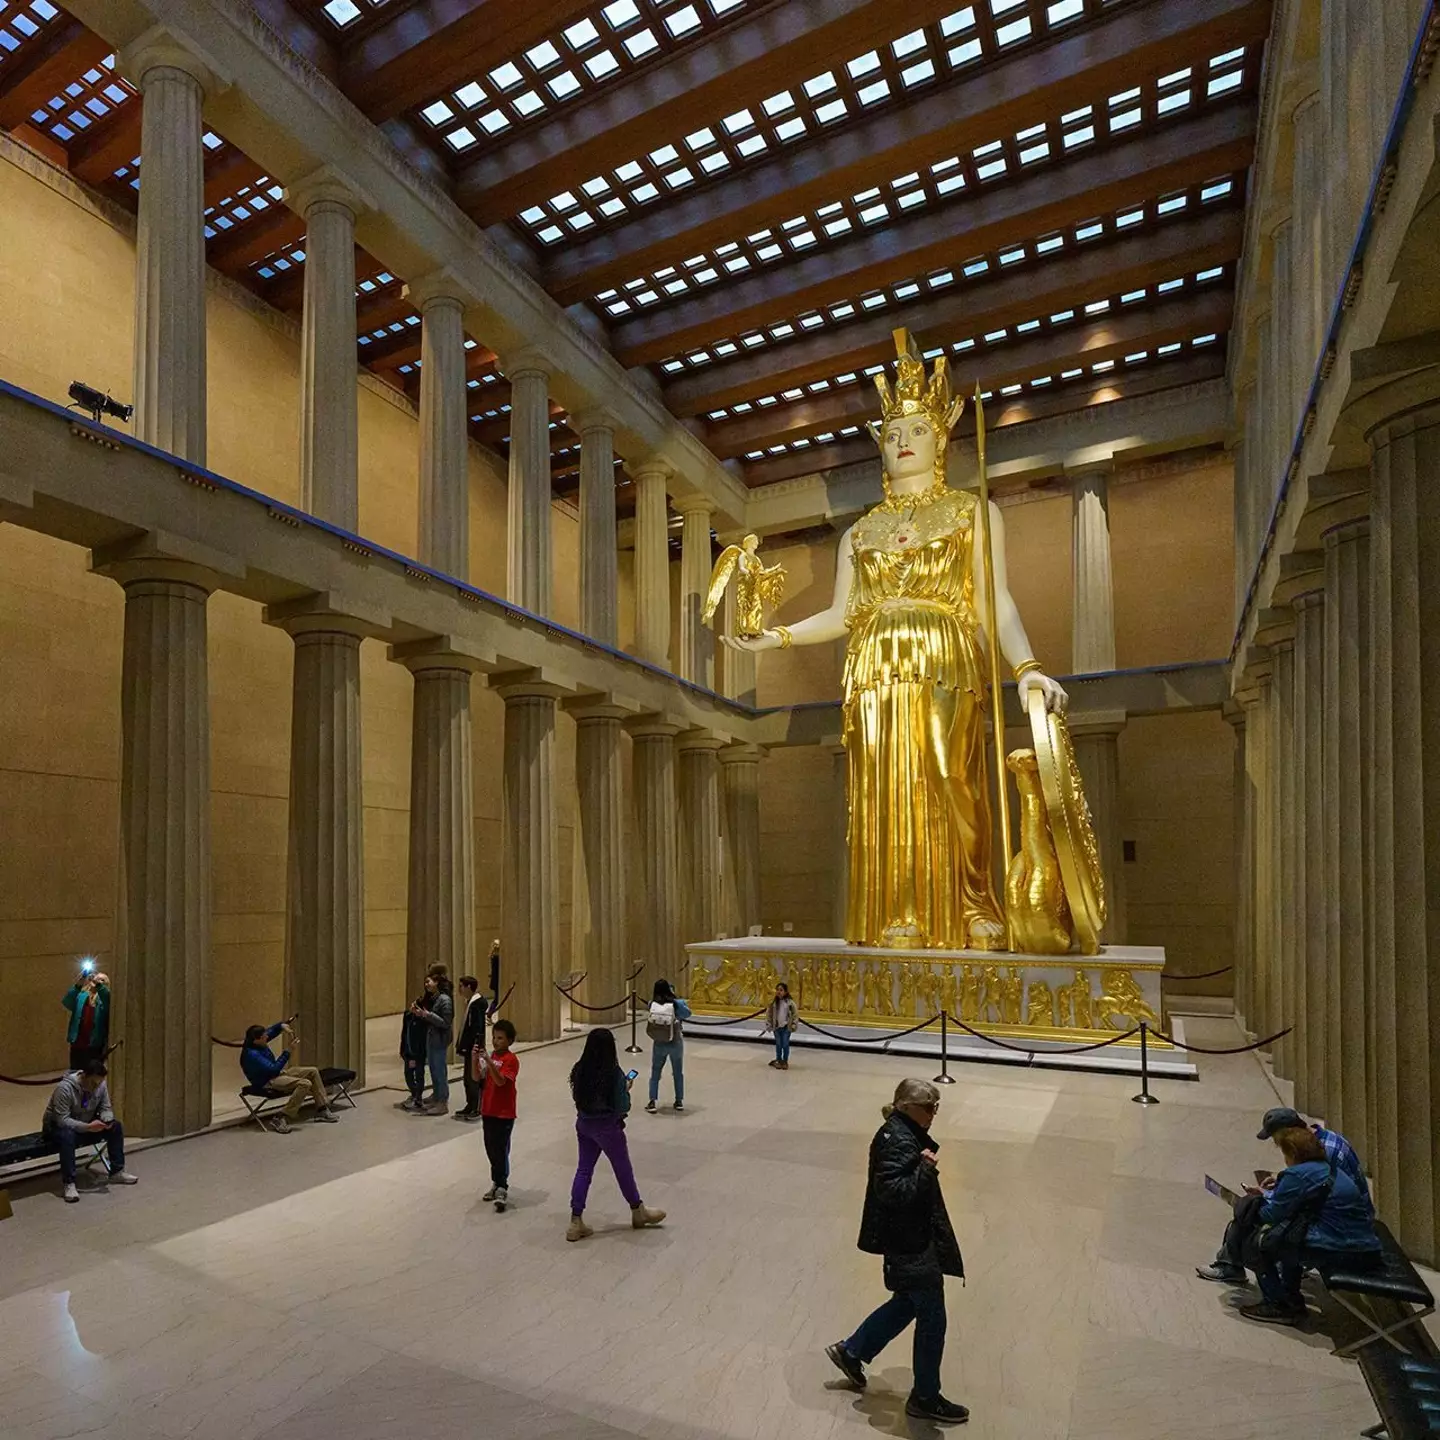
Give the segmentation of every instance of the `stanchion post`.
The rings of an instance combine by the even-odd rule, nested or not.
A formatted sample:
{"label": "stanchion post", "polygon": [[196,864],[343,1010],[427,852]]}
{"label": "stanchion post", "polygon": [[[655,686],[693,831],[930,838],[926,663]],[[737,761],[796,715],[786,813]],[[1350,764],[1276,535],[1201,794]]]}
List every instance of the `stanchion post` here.
{"label": "stanchion post", "polygon": [[629,992],[631,1031],[630,1043],[626,1048],[625,1053],[634,1054],[642,1053],[642,1049],[637,1042],[637,1008],[636,993],[632,985]]}
{"label": "stanchion post", "polygon": [[942,1085],[956,1084],[955,1078],[948,1074],[948,1012],[942,1009],[941,1014],[942,1056],[942,1072],[934,1078],[934,1083]]}
{"label": "stanchion post", "polygon": [[1158,1104],[1158,1099],[1149,1092],[1148,1057],[1148,1024],[1143,1018],[1140,1022],[1142,1092],[1132,1097],[1132,1102],[1146,1106]]}

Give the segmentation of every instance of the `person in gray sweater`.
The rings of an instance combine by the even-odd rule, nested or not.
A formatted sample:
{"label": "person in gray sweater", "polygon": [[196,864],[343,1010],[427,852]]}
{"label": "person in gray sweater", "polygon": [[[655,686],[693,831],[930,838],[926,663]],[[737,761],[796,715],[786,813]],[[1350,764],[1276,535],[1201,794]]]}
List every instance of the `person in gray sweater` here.
{"label": "person in gray sweater", "polygon": [[448,1053],[453,1033],[454,1006],[453,989],[445,965],[434,965],[425,977],[425,1003],[411,1005],[409,1014],[426,1025],[426,1057],[431,1077],[432,1095],[430,1104],[414,1112],[431,1116],[447,1114],[449,1108]]}
{"label": "person in gray sweater", "polygon": [[125,1170],[122,1125],[114,1114],[106,1086],[107,1068],[101,1060],[91,1060],[80,1070],[65,1074],[56,1086],[47,1105],[42,1122],[42,1132],[48,1142],[56,1147],[60,1160],[64,1200],[68,1203],[78,1203],[76,1156],[77,1146],[90,1136],[104,1136],[107,1152],[107,1167],[111,1182],[124,1185],[137,1184],[137,1177]]}

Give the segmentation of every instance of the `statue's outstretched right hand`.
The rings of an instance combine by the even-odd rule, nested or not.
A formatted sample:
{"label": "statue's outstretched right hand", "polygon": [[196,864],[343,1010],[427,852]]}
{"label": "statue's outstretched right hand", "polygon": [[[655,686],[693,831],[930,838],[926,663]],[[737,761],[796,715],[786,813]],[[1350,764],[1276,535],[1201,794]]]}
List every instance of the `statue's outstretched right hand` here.
{"label": "statue's outstretched right hand", "polygon": [[753,653],[777,649],[781,646],[780,636],[773,630],[766,630],[761,635],[751,638],[745,638],[730,636],[722,636],[723,643],[731,649]]}

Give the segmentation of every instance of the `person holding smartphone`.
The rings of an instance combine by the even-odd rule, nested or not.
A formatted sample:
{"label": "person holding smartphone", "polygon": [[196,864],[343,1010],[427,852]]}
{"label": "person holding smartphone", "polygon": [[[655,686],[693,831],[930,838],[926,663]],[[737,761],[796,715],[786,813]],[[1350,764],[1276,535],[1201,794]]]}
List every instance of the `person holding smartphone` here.
{"label": "person holding smartphone", "polygon": [[625,1136],[625,1118],[631,1107],[630,1089],[639,1072],[623,1072],[619,1064],[614,1033],[606,1027],[590,1030],[580,1057],[570,1072],[569,1083],[577,1114],[576,1127],[579,1157],[571,1194],[571,1216],[565,1239],[574,1243],[593,1234],[583,1217],[594,1172],[602,1152],[609,1159],[620,1189],[631,1208],[631,1224],[636,1230],[661,1224],[666,1212],[645,1207],[636,1182]]}
{"label": "person holding smartphone", "polygon": [[57,1149],[60,1159],[63,1199],[68,1203],[78,1203],[76,1147],[91,1136],[104,1136],[110,1183],[125,1185],[138,1184],[137,1177],[125,1170],[123,1127],[113,1112],[106,1083],[107,1069],[102,1060],[91,1060],[81,1070],[64,1075],[53,1091],[42,1120],[42,1134]]}
{"label": "person holding smartphone", "polygon": [[487,1055],[482,1045],[472,1052],[472,1064],[483,1070],[480,1108],[484,1145],[491,1169],[491,1187],[481,1197],[483,1202],[493,1202],[496,1212],[501,1214],[507,1209],[511,1141],[517,1113],[517,1085],[520,1062],[512,1047],[516,1037],[515,1025],[505,1017],[495,1020],[491,1033],[492,1049]]}
{"label": "person holding smartphone", "polygon": [[81,976],[62,997],[62,1004],[70,1013],[67,1037],[69,1048],[69,1070],[81,1070],[89,1060],[104,1058],[107,1047],[111,993],[108,975],[93,968],[93,962],[87,960],[82,967]]}

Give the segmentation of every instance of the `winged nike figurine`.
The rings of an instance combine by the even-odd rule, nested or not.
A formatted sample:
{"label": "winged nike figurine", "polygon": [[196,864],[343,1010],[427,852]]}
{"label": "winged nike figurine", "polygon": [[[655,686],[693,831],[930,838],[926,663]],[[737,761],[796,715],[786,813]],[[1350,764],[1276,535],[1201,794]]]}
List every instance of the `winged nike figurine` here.
{"label": "winged nike figurine", "polygon": [[731,544],[722,551],[712,573],[701,621],[709,625],[732,577],[736,587],[736,638],[748,639],[758,637],[764,630],[763,607],[777,607],[782,600],[787,573],[783,565],[764,566],[756,553],[759,542],[757,534],[747,534],[740,545]]}

